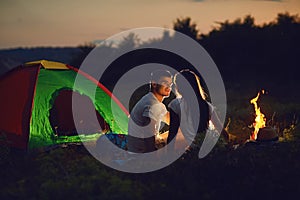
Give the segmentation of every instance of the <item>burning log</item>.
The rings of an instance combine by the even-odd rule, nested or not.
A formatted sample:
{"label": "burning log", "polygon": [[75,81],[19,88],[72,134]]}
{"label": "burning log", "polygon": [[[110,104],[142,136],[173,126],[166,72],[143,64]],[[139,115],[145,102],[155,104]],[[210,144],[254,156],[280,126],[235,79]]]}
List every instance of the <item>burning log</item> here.
{"label": "burning log", "polygon": [[278,141],[279,137],[278,138],[278,134],[275,128],[271,127],[263,127],[265,128],[260,128],[257,135],[256,141],[261,142]]}
{"label": "burning log", "polygon": [[253,141],[261,143],[262,142],[275,142],[279,140],[278,134],[276,129],[270,126],[266,126],[266,120],[265,115],[261,112],[260,108],[257,104],[258,99],[261,93],[264,94],[265,91],[263,90],[260,92],[259,92],[255,98],[251,99],[250,103],[254,105],[255,113],[256,114],[255,121],[253,124],[254,130],[252,133],[250,137],[250,141]]}

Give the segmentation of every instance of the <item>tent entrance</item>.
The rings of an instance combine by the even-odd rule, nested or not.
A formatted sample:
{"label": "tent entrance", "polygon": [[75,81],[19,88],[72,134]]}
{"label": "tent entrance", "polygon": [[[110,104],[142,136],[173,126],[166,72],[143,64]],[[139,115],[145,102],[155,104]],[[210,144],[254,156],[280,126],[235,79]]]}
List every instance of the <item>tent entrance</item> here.
{"label": "tent entrance", "polygon": [[[50,115],[49,117],[50,123],[54,132],[58,136],[73,136],[79,134],[86,134],[86,135],[90,134],[106,132],[110,130],[109,126],[105,121],[103,117],[96,111],[94,106],[90,98],[85,95],[80,95],[79,93],[69,90],[63,90],[59,92],[59,93],[54,102],[53,106],[50,111]],[[73,115],[72,106],[72,95],[75,95],[76,102],[80,103],[78,108],[76,108],[76,112],[78,115],[80,120],[77,120],[77,125],[75,126]],[[95,117],[96,114],[97,120]]]}

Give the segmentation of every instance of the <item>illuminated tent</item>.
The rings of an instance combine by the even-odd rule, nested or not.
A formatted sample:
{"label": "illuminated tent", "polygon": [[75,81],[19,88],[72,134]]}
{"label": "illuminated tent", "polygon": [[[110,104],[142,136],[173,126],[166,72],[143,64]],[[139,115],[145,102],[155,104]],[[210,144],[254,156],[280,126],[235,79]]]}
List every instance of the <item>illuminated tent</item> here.
{"label": "illuminated tent", "polygon": [[[24,64],[10,71],[0,78],[0,94],[1,92],[0,105],[1,116],[0,123],[0,131],[2,143],[4,142],[10,146],[24,149],[29,148],[43,147],[50,145],[65,143],[95,140],[106,131],[122,134],[127,134],[128,112],[110,91],[95,79],[83,72],[71,66],[56,62],[42,60]],[[72,111],[72,97],[75,96],[81,104],[78,112],[83,119],[75,126]],[[88,117],[97,115],[96,121],[88,118]],[[74,84],[75,79],[80,80],[80,84]],[[97,114],[91,115],[91,112]]]}

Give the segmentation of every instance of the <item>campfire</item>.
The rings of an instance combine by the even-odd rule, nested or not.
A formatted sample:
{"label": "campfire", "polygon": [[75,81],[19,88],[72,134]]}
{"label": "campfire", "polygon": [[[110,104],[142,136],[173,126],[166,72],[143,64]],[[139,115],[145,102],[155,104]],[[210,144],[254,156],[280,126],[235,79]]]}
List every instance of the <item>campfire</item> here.
{"label": "campfire", "polygon": [[250,141],[277,141],[278,139],[278,135],[276,131],[273,127],[269,126],[266,126],[266,118],[264,114],[261,111],[260,107],[259,107],[257,102],[261,94],[265,94],[265,90],[261,90],[257,95],[256,97],[250,100],[250,103],[254,105],[255,113],[256,116],[253,124],[254,130],[250,136]]}
{"label": "campfire", "polygon": [[259,91],[257,95],[255,98],[251,99],[250,103],[254,105],[255,113],[256,114],[255,121],[253,124],[254,130],[250,137],[250,140],[255,140],[257,139],[257,135],[259,131],[259,129],[264,128],[266,125],[266,120],[265,115],[261,112],[260,107],[259,108],[257,102],[261,93],[264,94],[265,92],[263,89],[260,93]]}

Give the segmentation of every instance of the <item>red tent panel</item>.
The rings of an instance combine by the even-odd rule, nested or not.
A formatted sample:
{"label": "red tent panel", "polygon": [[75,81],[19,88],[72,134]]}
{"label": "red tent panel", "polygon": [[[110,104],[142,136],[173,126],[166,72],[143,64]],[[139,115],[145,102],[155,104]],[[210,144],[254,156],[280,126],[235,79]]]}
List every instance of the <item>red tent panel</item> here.
{"label": "red tent panel", "polygon": [[9,140],[7,140],[12,146],[19,147],[23,148],[27,146],[32,105],[35,85],[37,76],[39,69],[38,67],[30,67],[22,68],[20,67],[10,72],[3,77],[0,81],[0,94],[1,92],[0,105],[1,117],[0,121],[1,133]]}

